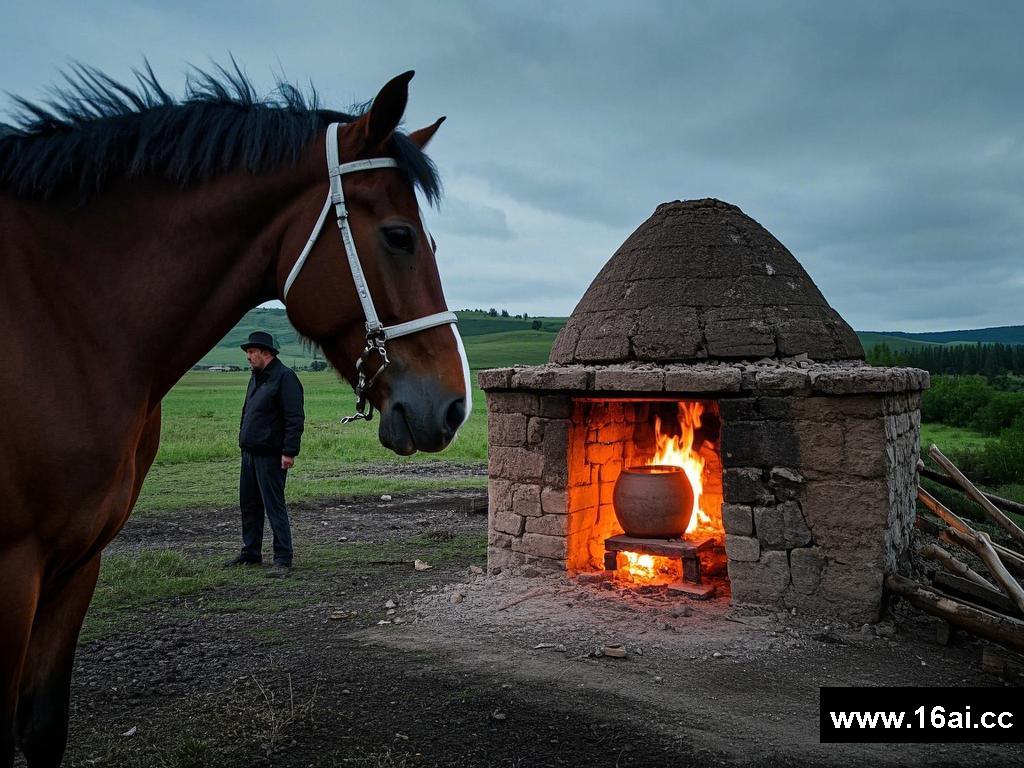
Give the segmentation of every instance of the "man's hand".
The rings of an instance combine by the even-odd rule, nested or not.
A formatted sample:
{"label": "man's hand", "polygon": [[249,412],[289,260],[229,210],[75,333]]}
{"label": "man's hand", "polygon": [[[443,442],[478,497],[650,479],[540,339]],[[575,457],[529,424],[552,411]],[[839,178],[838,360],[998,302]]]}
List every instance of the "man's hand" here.
{"label": "man's hand", "polygon": [[293,467],[295,462],[294,457],[283,455],[281,457],[281,467],[283,470],[287,470]]}

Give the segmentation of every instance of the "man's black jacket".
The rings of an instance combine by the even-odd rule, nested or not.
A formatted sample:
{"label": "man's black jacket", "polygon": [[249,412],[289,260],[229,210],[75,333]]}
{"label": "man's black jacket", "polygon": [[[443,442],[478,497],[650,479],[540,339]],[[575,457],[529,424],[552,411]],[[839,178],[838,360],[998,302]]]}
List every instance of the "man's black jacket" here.
{"label": "man's black jacket", "polygon": [[295,456],[299,454],[304,424],[303,389],[296,374],[284,365],[275,357],[262,371],[254,371],[248,386],[240,424],[239,447],[253,454]]}

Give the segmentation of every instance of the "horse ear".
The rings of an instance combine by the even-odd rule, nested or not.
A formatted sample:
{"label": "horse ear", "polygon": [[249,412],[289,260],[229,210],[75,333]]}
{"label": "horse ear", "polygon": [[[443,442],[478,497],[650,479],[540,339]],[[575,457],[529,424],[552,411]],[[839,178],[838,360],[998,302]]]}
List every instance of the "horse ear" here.
{"label": "horse ear", "polygon": [[433,124],[415,131],[409,134],[407,137],[421,149],[424,149],[446,118],[444,115]]}
{"label": "horse ear", "polygon": [[366,119],[366,141],[368,146],[374,147],[383,143],[394,131],[402,119],[408,98],[408,84],[414,75],[414,71],[410,70],[394,78],[384,85],[373,101],[372,105]]}

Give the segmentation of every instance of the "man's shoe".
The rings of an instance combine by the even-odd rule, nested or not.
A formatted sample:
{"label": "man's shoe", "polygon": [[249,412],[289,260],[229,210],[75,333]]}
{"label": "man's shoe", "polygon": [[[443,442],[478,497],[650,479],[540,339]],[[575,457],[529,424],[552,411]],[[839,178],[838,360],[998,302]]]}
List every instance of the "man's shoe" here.
{"label": "man's shoe", "polygon": [[287,578],[291,573],[291,564],[274,563],[268,570],[267,573],[268,578]]}
{"label": "man's shoe", "polygon": [[261,565],[262,561],[260,560],[254,560],[241,554],[233,559],[224,563],[223,568],[230,568],[239,566],[254,565]]}

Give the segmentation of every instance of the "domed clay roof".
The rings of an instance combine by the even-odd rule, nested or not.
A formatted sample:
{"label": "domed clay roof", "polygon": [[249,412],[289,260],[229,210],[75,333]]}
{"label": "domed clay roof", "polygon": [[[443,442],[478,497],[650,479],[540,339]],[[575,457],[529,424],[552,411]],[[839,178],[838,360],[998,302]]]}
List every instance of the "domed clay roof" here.
{"label": "domed clay roof", "polygon": [[792,254],[764,228],[733,205],[714,199],[665,203],[624,242],[593,281],[553,344],[549,362],[561,364],[639,361],[661,363],[690,360],[789,357],[803,353],[818,361],[864,358],[863,349],[854,331],[831,307]]}

